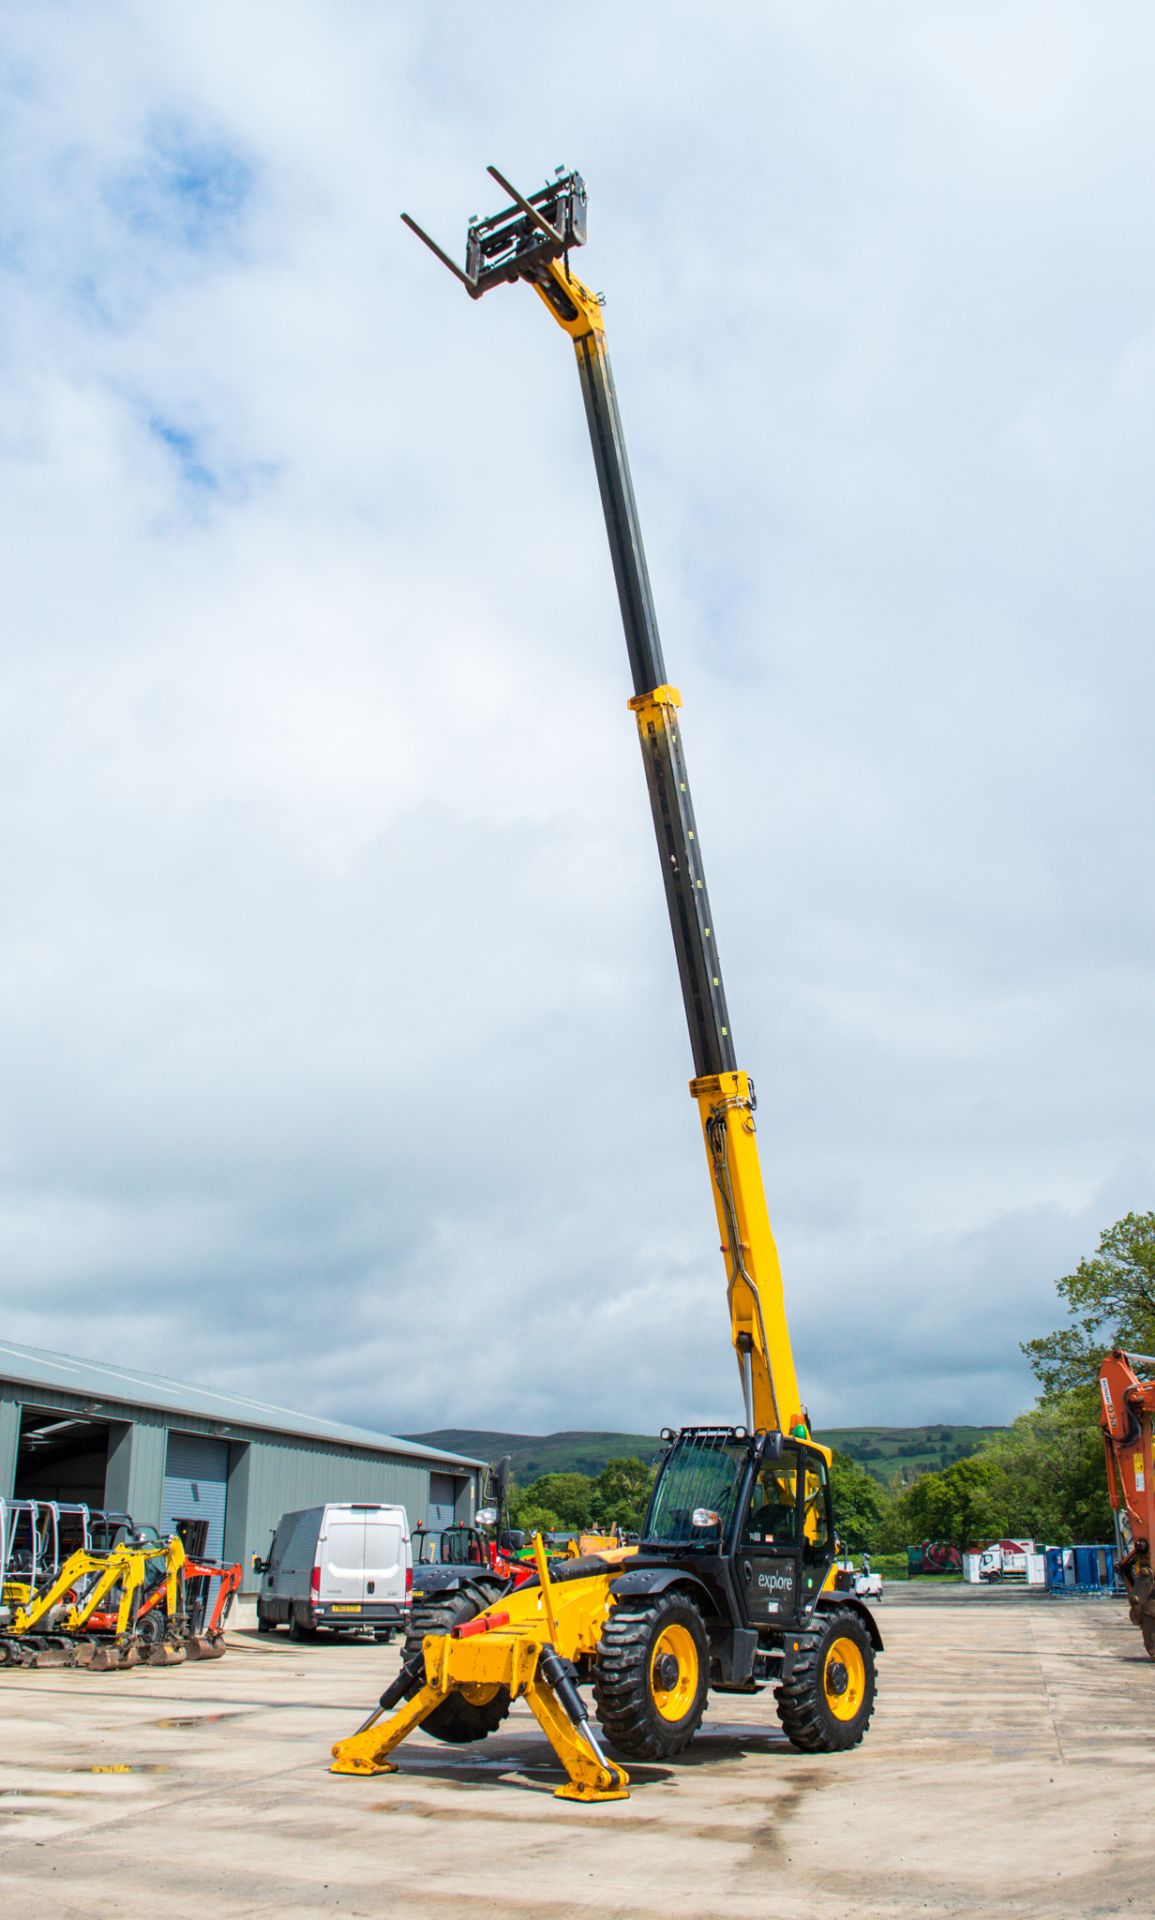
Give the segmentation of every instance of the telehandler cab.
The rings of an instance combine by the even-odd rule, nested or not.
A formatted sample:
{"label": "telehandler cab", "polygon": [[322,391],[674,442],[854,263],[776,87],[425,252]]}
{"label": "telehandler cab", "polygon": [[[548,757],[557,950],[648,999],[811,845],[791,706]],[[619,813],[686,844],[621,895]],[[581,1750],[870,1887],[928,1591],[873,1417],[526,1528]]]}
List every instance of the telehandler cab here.
{"label": "telehandler cab", "polygon": [[667,680],[605,338],[601,301],[570,272],[569,253],[586,239],[586,192],[579,174],[563,174],[527,199],[489,168],[513,204],[469,228],[463,270],[405,214],[406,222],[477,298],[503,282],[526,281],[574,343],[633,678],[633,698],[694,1062],[691,1092],[698,1105],[725,1263],[731,1328],[745,1406],[744,1425],[671,1430],[637,1546],[613,1548],[548,1566],[540,1538],[535,1544],[536,1577],[481,1606],[467,1586],[444,1591],[435,1629],[407,1642],[401,1671],[361,1729],[333,1747],[334,1771],[365,1774],[393,1771],[389,1755],[417,1725],[453,1744],[482,1738],[500,1724],[515,1698],[525,1697],[568,1773],[559,1796],[587,1802],[626,1797],[628,1774],[594,1732],[579,1685],[591,1681],[602,1734],[613,1753],[653,1762],[686,1748],[702,1719],[708,1690],[754,1693],[773,1685],[779,1718],[792,1744],[809,1753],[850,1748],[862,1739],[873,1711],[879,1632],[869,1610],[855,1597],[830,1590],[836,1546],[826,1450],[814,1441],[796,1380],[777,1253],[769,1222],[756,1145],[754,1087],[735,1054],[681,739],[680,696]]}

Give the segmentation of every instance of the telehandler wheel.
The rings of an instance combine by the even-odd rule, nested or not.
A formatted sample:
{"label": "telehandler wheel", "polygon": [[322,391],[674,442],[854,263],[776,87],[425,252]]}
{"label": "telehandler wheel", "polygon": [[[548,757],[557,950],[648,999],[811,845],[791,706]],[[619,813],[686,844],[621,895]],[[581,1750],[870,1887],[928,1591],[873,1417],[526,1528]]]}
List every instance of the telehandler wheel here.
{"label": "telehandler wheel", "polygon": [[867,1729],[875,1703],[876,1675],[874,1652],[866,1626],[856,1612],[847,1608],[816,1615],[819,1630],[812,1645],[798,1654],[790,1679],[775,1689],[779,1720],[792,1745],[803,1752],[846,1751],[860,1743]]}
{"label": "telehandler wheel", "polygon": [[1140,1622],[1140,1626],[1144,1647],[1149,1657],[1155,1662],[1155,1618],[1150,1615],[1144,1615]]}
{"label": "telehandler wheel", "polygon": [[[497,1728],[509,1713],[511,1703],[508,1689],[500,1686],[471,1689],[469,1694],[453,1691],[422,1723],[423,1730],[448,1743],[463,1744],[483,1739]],[[446,1633],[455,1625],[473,1617],[489,1603],[490,1596],[467,1589],[414,1604],[402,1651],[402,1659],[405,1664],[421,1656],[423,1638],[429,1634]]]}
{"label": "telehandler wheel", "polygon": [[645,1760],[669,1758],[686,1747],[699,1727],[705,1709],[709,1676],[709,1644],[699,1608],[684,1594],[666,1593],[652,1596],[625,1597],[613,1607],[603,1627],[594,1663],[594,1691],[599,1721],[609,1743],[626,1757]]}

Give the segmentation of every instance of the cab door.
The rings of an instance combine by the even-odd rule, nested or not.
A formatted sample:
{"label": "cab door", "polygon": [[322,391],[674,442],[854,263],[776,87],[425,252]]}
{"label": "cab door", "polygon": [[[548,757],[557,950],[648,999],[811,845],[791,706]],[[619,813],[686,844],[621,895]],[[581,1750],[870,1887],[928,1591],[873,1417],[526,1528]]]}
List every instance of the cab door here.
{"label": "cab door", "polygon": [[799,1600],[802,1611],[808,1612],[824,1585],[833,1562],[836,1544],[828,1472],[825,1458],[816,1450],[805,1446],[800,1449],[798,1489],[802,1543],[801,1579]]}
{"label": "cab door", "polygon": [[763,1461],[753,1477],[738,1540],[736,1560],[738,1586],[748,1627],[765,1629],[795,1617],[801,1584],[802,1526],[799,1499],[799,1464],[796,1452],[784,1452],[777,1458]]}

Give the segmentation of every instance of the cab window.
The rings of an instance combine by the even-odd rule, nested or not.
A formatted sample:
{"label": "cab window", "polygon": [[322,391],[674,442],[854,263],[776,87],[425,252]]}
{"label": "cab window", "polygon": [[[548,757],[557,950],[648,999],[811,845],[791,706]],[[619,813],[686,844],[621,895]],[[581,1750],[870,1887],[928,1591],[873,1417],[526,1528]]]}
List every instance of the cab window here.
{"label": "cab window", "polygon": [[830,1536],[826,1462],[819,1456],[807,1455],[801,1471],[802,1493],[802,1519],[804,1556],[807,1561],[825,1561],[833,1551],[833,1543]]}
{"label": "cab window", "polygon": [[782,1458],[764,1464],[758,1469],[750,1497],[742,1539],[745,1545],[760,1545],[791,1549],[797,1545],[797,1464],[792,1460]]}

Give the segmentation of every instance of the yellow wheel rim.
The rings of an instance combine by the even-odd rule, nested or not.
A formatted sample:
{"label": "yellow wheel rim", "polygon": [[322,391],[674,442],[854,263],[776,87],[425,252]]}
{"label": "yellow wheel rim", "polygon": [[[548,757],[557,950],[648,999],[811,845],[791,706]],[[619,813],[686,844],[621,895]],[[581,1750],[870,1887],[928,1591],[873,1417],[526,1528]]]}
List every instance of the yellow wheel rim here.
{"label": "yellow wheel rim", "polygon": [[699,1681],[699,1658],[697,1645],[690,1631],[682,1625],[670,1624],[663,1630],[654,1647],[650,1664],[650,1689],[654,1706],[663,1719],[673,1722],[681,1720],[689,1710],[695,1697]]}
{"label": "yellow wheel rim", "polygon": [[843,1637],[833,1641],[826,1653],[823,1670],[823,1687],[826,1703],[831,1713],[839,1720],[852,1721],[863,1706],[866,1689],[866,1663],[861,1649],[853,1639]]}
{"label": "yellow wheel rim", "polygon": [[459,1691],[468,1704],[479,1708],[488,1704],[497,1696],[498,1688],[496,1684],[474,1683],[460,1687]]}

